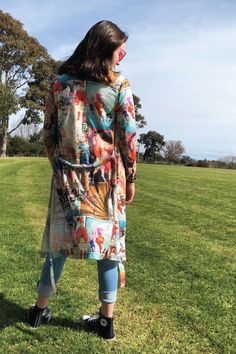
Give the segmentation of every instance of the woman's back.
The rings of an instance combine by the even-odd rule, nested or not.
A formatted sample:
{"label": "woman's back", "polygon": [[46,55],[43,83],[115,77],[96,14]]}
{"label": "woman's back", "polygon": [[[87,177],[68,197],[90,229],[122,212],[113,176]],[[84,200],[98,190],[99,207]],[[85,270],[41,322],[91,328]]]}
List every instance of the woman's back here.
{"label": "woman's back", "polygon": [[116,121],[116,116],[118,105],[118,98],[119,92],[123,79],[121,76],[117,79],[113,86],[109,86],[94,82],[88,81],[82,81],[67,75],[61,75],[54,80],[52,90],[52,98],[57,110],[56,124],[57,126],[58,140],[61,157],[73,163],[81,164],[90,164],[102,159],[103,160],[108,158],[112,155],[114,148],[114,136]]}

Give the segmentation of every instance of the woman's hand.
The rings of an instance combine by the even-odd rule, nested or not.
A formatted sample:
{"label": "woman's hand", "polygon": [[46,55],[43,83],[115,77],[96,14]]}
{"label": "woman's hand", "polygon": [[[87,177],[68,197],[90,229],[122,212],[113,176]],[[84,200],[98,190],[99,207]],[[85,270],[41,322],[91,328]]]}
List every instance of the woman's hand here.
{"label": "woman's hand", "polygon": [[133,200],[135,193],[135,183],[133,183],[127,182],[126,185],[126,205],[129,205]]}

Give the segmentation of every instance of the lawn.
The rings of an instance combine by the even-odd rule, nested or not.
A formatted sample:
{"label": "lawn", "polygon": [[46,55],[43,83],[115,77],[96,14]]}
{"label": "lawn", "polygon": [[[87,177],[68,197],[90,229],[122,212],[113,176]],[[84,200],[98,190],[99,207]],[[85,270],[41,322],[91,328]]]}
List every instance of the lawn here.
{"label": "lawn", "polygon": [[163,354],[182,353],[236,353],[235,332],[235,244],[236,222],[236,171],[226,170],[139,164],[135,201],[128,208],[127,247],[127,287],[119,290],[115,316],[116,341],[106,342],[95,335],[82,331],[78,326],[78,320],[82,314],[93,312],[98,304],[97,300],[96,265],[93,261],[85,261],[67,260],[57,293],[49,303],[54,317],[49,324],[34,330],[24,323],[25,309],[34,302],[36,294],[35,289],[43,260],[38,253],[46,214],[51,173],[47,160],[43,158],[7,158],[0,161],[0,353],[159,353]]}

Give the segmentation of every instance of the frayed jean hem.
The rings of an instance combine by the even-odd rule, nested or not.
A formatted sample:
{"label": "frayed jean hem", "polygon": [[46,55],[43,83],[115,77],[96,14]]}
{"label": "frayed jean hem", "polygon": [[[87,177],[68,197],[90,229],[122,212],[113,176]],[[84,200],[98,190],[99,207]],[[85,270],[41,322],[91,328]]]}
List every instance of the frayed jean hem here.
{"label": "frayed jean hem", "polygon": [[108,303],[115,303],[117,299],[117,291],[99,291],[99,299],[101,302]]}
{"label": "frayed jean hem", "polygon": [[48,285],[38,282],[37,287],[37,291],[38,295],[45,296],[49,297],[54,295],[55,293],[52,286],[50,285]]}

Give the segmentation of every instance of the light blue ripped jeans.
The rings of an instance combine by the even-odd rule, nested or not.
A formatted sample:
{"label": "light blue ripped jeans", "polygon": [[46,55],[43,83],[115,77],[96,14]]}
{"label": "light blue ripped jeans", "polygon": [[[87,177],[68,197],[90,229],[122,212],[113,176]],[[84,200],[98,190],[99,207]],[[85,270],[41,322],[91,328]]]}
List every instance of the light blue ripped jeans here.
{"label": "light blue ripped jeans", "polygon": [[[117,298],[118,272],[118,262],[109,260],[97,260],[98,277],[99,289],[99,300],[102,302],[111,303],[115,303]],[[54,295],[54,291],[53,287],[51,283],[50,268],[50,257],[46,256],[42,269],[40,278],[37,284],[37,291],[39,295],[46,296],[50,296]],[[59,256],[61,257],[54,258],[52,263],[55,283],[56,285],[62,273],[63,267],[65,263],[67,256]]]}

